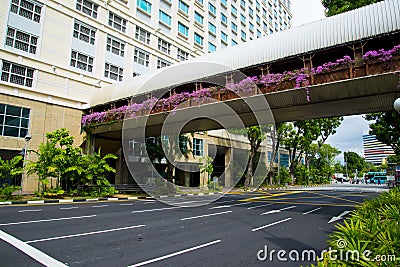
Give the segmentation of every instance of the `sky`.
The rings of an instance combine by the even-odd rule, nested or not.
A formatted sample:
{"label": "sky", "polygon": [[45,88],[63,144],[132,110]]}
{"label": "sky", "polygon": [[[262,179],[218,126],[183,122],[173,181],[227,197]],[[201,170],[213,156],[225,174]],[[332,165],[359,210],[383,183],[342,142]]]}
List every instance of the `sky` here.
{"label": "sky", "polygon": [[[337,148],[342,152],[351,151],[355,152],[361,155],[363,155],[362,135],[368,133],[369,127],[369,123],[360,115],[351,116],[345,117],[341,125],[337,130],[337,133],[329,137],[326,143],[327,143]],[[291,9],[293,17],[292,22],[292,27],[294,27],[325,18],[324,12],[324,8],[322,5],[320,0],[292,0],[292,5]],[[343,153],[337,158],[343,163]]]}

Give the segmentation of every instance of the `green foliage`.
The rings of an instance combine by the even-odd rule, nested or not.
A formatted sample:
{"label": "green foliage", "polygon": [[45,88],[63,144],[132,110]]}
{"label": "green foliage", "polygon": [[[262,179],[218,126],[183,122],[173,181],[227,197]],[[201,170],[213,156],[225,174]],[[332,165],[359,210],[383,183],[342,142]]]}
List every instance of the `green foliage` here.
{"label": "green foliage", "polygon": [[201,158],[199,160],[200,163],[204,163],[200,166],[200,173],[204,173],[205,171],[208,175],[212,175],[214,168],[212,162],[213,162],[213,158],[208,156]]}
{"label": "green foliage", "polygon": [[359,173],[360,172],[365,169],[367,168],[367,164],[364,158],[357,154],[357,153],[350,151],[348,152],[344,152],[344,158],[347,164],[347,170],[349,174],[354,174],[357,169]]}
{"label": "green foliage", "polygon": [[[381,262],[377,261],[370,261],[360,256],[360,261],[355,261],[350,258],[346,259],[341,258],[335,259],[327,257],[319,262],[319,266],[398,266],[399,261],[400,241],[400,228],[399,224],[400,218],[400,189],[396,188],[384,193],[380,197],[367,201],[355,211],[353,212],[351,216],[344,221],[344,224],[337,224],[337,230],[332,235],[328,243],[333,250],[357,250],[360,254],[368,250],[373,253],[367,257],[372,260],[378,255],[397,255],[397,260]],[[347,245],[344,247],[339,247],[340,241]]]}
{"label": "green foliage", "polygon": [[370,125],[370,129],[369,133],[376,136],[378,140],[392,147],[396,154],[400,154],[400,114],[395,111],[386,111],[388,112],[374,113],[365,115],[365,119],[369,121],[374,121]]}
{"label": "green foliage", "polygon": [[338,14],[365,6],[374,3],[382,1],[383,0],[322,0],[322,5],[326,8],[325,12],[326,16],[332,16]]}
{"label": "green foliage", "polygon": [[12,193],[21,189],[21,187],[20,186],[10,185],[6,183],[1,186],[3,187],[0,187],[0,199],[4,199],[6,200],[11,199],[13,198]]}
{"label": "green foliage", "polygon": [[18,166],[23,159],[23,157],[21,156],[16,156],[9,160],[3,160],[0,156],[0,181],[12,178],[23,173],[23,168]]}
{"label": "green foliage", "polygon": [[57,187],[53,188],[46,188],[44,191],[40,192],[36,192],[36,196],[50,198],[62,198],[65,192],[65,191],[60,188],[60,187]]}

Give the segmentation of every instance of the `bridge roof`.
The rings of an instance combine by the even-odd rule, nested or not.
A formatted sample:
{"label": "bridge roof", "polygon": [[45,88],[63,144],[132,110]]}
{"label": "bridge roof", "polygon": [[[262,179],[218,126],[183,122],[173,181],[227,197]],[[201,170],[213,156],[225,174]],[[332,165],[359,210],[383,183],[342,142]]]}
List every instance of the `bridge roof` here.
{"label": "bridge roof", "polygon": [[179,63],[129,79],[123,82],[104,87],[92,94],[90,106],[96,106],[126,98],[143,94],[165,88],[172,87],[230,71],[259,65],[312,52],[382,35],[400,30],[400,0],[386,0],[365,7],[290,29],[230,47],[186,61]]}

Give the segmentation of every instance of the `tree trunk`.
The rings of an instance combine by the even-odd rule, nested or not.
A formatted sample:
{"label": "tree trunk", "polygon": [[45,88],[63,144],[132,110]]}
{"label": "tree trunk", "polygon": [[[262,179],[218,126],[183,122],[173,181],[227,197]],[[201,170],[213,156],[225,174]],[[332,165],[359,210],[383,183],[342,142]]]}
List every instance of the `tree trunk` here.
{"label": "tree trunk", "polygon": [[247,190],[248,190],[250,183],[251,180],[253,176],[253,160],[256,153],[256,150],[252,148],[251,149],[250,154],[248,162],[247,172],[245,181],[244,185],[244,189]]}

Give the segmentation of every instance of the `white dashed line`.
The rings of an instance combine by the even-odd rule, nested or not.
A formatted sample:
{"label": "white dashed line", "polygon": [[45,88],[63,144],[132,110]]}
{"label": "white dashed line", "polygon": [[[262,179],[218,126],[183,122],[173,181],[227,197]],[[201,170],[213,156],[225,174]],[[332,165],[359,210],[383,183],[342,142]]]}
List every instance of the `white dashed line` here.
{"label": "white dashed line", "polygon": [[165,208],[160,208],[154,209],[144,210],[134,211],[131,213],[141,213],[146,212],[157,211],[168,210],[181,208],[183,207],[169,207]]}
{"label": "white dashed line", "polygon": [[34,210],[23,210],[17,211],[21,213],[26,212],[38,212],[43,210],[41,209],[38,209]]}
{"label": "white dashed line", "polygon": [[18,222],[6,223],[0,224],[0,226],[17,225],[22,224],[26,224],[42,222],[58,221],[67,220],[79,219],[86,218],[96,217],[98,215],[86,215],[88,216],[70,217],[59,218],[51,219],[46,219],[38,220],[26,221]]}
{"label": "white dashed line", "polygon": [[76,206],[72,207],[64,207],[59,209],[62,210],[67,210],[74,209],[78,209],[78,207],[74,207]]}
{"label": "white dashed line", "polygon": [[99,208],[108,207],[108,205],[98,205],[94,206],[91,207],[95,208]]}
{"label": "white dashed line", "polygon": [[253,203],[251,202],[244,202],[246,203],[241,203],[229,205],[218,206],[209,208],[210,209],[214,209],[227,208],[235,206],[246,205]]}
{"label": "white dashed line", "polygon": [[267,204],[255,206],[247,208],[248,209],[253,209],[257,208],[262,207],[273,205],[272,203],[268,204]]}
{"label": "white dashed line", "polygon": [[233,212],[231,211],[227,211],[223,212],[216,213],[201,215],[197,216],[184,218],[180,219],[181,221],[194,219],[206,217],[219,215]]}
{"label": "white dashed line", "polygon": [[321,207],[314,209],[303,213],[301,214],[305,215],[309,214],[313,212],[321,209]]}
{"label": "white dashed line", "polygon": [[255,228],[250,231],[254,231],[252,232],[267,228],[274,225],[288,221],[292,219],[293,218],[288,218],[272,223],[256,228]]}

